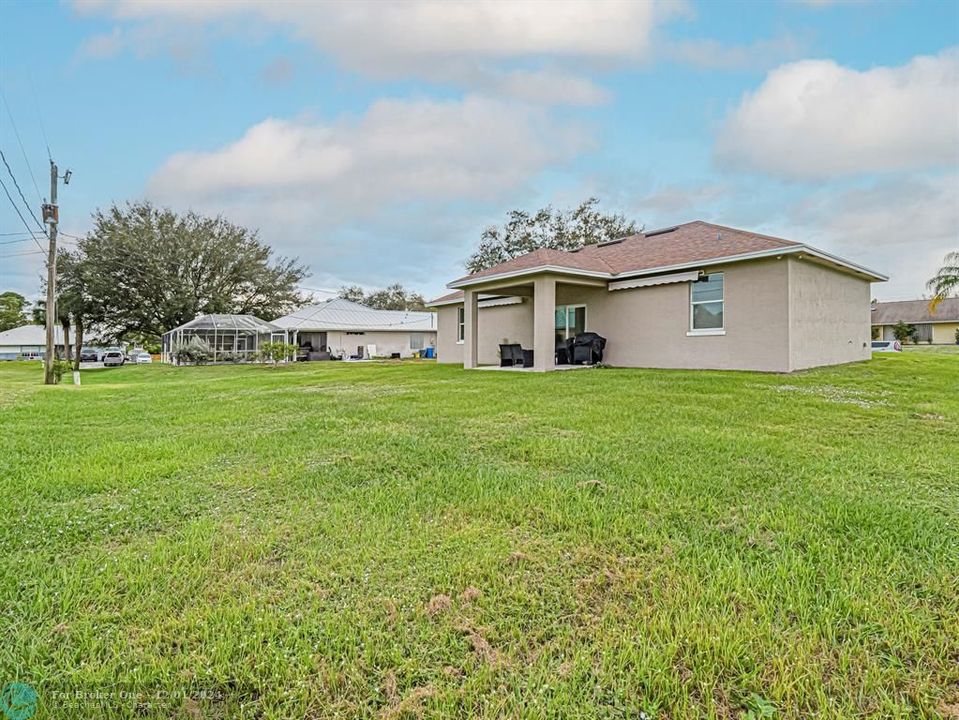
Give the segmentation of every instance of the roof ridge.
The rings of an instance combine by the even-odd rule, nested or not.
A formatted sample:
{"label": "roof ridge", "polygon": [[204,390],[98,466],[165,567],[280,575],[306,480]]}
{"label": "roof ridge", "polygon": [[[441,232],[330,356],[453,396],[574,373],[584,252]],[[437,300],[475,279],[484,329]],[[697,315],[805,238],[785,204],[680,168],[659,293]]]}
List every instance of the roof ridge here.
{"label": "roof ridge", "polygon": [[722,230],[745,234],[760,238],[797,245],[806,245],[804,243],[777,236],[766,234],[744,229],[702,220],[694,220],[675,226],[682,227],[695,224],[716,228]]}

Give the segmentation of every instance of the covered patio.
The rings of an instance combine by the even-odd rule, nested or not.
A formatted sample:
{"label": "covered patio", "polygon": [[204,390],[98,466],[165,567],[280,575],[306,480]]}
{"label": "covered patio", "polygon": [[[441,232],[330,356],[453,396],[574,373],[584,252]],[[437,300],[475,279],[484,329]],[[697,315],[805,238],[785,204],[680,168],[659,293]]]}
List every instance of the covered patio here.
{"label": "covered patio", "polygon": [[[464,356],[464,368],[546,372],[559,369],[574,369],[588,366],[572,364],[571,359],[568,364],[557,364],[557,344],[587,330],[588,295],[597,291],[607,293],[605,280],[574,276],[546,274],[474,285],[463,288],[464,298],[462,321],[462,332]],[[479,328],[479,304],[482,297],[492,296],[521,298],[532,305],[532,365],[505,367],[480,365]],[[483,351],[488,356],[487,348]]]}

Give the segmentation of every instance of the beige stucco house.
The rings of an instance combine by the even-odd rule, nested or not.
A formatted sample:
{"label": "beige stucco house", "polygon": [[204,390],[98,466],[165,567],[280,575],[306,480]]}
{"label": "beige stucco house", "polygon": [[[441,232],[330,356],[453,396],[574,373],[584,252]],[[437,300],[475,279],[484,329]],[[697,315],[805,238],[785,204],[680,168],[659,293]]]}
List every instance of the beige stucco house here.
{"label": "beige stucco house", "polygon": [[555,368],[557,343],[581,331],[596,332],[608,339],[603,362],[622,367],[701,368],[785,372],[870,358],[870,285],[888,277],[804,244],[700,221],[693,222],[591,246],[572,252],[541,249],[449,283],[454,292],[432,302],[438,314],[437,353],[439,362],[464,364],[465,368],[498,364],[499,343],[517,343],[534,351],[533,369],[544,372]]}
{"label": "beige stucco house", "polygon": [[931,312],[927,299],[886,302],[878,302],[873,305],[871,315],[874,336],[878,339],[887,340],[895,339],[893,328],[897,323],[902,322],[915,326],[917,332],[915,341],[933,344],[957,344],[957,333],[959,333],[959,297],[943,299]]}

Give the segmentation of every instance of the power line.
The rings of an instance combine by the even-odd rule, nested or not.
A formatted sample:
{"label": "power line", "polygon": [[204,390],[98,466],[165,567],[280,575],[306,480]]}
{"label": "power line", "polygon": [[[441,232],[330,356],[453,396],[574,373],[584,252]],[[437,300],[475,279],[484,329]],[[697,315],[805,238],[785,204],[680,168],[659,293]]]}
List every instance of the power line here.
{"label": "power line", "polygon": [[28,212],[40,228],[42,233],[46,236],[46,231],[39,219],[34,215],[29,203],[25,197],[1,148],[0,151],[0,158],[5,166]]}
{"label": "power line", "polygon": [[19,253],[0,255],[0,258],[6,258],[23,256],[34,255],[43,255],[42,249],[37,251],[30,251]]}
{"label": "power line", "polygon": [[1,177],[0,180],[0,185],[14,209],[24,225],[31,237],[37,245],[42,253],[44,249],[37,240],[25,219],[10,194]]}
{"label": "power line", "polygon": [[1,97],[9,118],[26,165],[34,186],[39,202],[43,202],[36,179],[34,175],[18,130],[7,100],[0,88],[0,99]]}
{"label": "power line", "polygon": [[0,245],[4,245],[17,243],[29,241],[33,236],[25,237],[17,239],[0,241]]}
{"label": "power line", "polygon": [[31,73],[27,71],[27,77],[31,92],[37,114],[38,122],[48,155],[48,159],[51,163],[53,162],[49,144],[42,118],[42,115]]}

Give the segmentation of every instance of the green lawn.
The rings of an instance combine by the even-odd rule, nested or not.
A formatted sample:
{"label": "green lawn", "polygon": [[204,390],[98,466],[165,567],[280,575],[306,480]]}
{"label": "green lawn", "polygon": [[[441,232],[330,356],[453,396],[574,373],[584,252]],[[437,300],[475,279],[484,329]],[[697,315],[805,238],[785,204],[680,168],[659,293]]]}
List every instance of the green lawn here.
{"label": "green lawn", "polygon": [[39,365],[0,363],[0,679],[30,683],[40,695],[36,718],[639,718],[959,717],[959,356],[919,352],[877,357],[871,362],[786,376],[721,372],[597,370],[544,375],[472,372],[427,363],[174,368],[157,365],[85,372],[82,386],[43,387]]}

